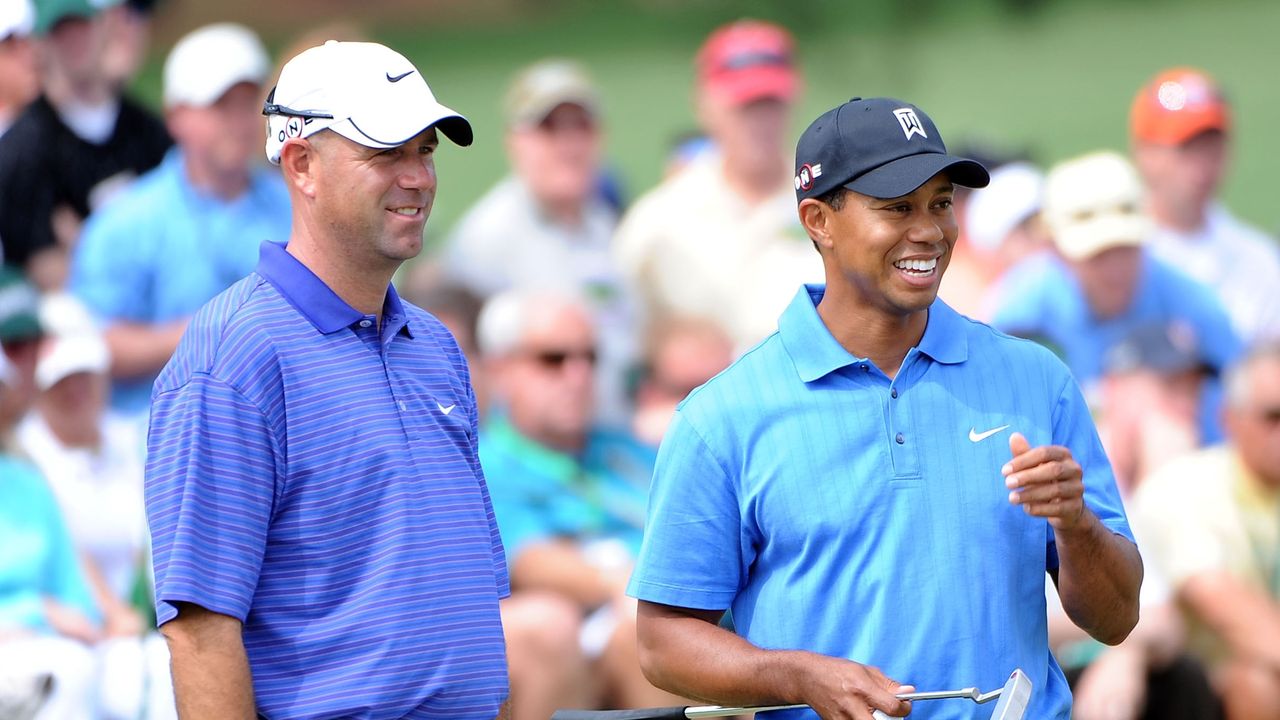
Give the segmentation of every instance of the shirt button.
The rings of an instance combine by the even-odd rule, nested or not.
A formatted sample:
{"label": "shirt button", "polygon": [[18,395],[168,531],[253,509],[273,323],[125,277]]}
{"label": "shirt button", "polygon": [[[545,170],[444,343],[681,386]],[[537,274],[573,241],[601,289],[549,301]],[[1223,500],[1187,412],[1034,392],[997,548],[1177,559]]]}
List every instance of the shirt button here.
{"label": "shirt button", "polygon": [[368,328],[373,324],[371,320],[365,319],[359,321],[359,326],[362,328]]}
{"label": "shirt button", "polygon": [[892,389],[891,390],[891,398],[896,399],[898,396],[898,392],[896,388]]}
{"label": "shirt button", "polygon": [[407,404],[403,401],[399,401],[398,404],[399,407],[402,412],[407,411]]}
{"label": "shirt button", "polygon": [[903,433],[899,433],[895,436],[895,440],[899,445],[904,444],[905,440]]}
{"label": "shirt button", "polygon": [[867,372],[869,371],[869,367],[865,364],[861,364],[860,367],[862,371]]}

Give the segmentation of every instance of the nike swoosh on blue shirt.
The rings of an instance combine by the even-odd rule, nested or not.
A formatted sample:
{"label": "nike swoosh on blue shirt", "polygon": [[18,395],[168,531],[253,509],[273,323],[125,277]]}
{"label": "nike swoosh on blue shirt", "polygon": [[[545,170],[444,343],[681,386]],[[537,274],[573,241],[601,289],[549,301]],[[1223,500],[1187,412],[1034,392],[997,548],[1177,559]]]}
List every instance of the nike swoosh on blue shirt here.
{"label": "nike swoosh on blue shirt", "polygon": [[971,428],[969,432],[969,440],[974,443],[980,442],[985,439],[1010,427],[1011,426],[1006,424],[980,433],[976,432],[976,428]]}

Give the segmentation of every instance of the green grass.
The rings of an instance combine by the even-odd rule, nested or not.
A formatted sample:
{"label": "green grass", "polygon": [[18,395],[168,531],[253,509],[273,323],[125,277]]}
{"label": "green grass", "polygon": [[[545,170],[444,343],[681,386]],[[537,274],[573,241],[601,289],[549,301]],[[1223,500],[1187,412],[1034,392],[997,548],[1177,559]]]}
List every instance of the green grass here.
{"label": "green grass", "polygon": [[[468,205],[505,172],[500,101],[510,78],[521,65],[549,55],[575,57],[591,68],[603,89],[609,163],[620,172],[632,198],[656,183],[671,138],[695,126],[690,106],[693,54],[710,28],[743,14],[772,19],[787,25],[796,34],[807,86],[793,122],[793,138],[816,115],[851,96],[891,95],[909,100],[928,110],[953,146],[973,142],[991,148],[1028,151],[1042,165],[1097,148],[1125,149],[1127,108],[1136,89],[1158,70],[1177,63],[1202,66],[1220,79],[1237,108],[1234,162],[1223,195],[1243,217],[1268,229],[1280,228],[1280,208],[1266,188],[1271,163],[1278,158],[1275,128],[1280,127],[1280,95],[1274,75],[1280,55],[1274,37],[1280,25],[1280,4],[1270,0],[1130,0],[1032,3],[1032,10],[1014,14],[996,0],[732,0],[493,1],[476,5],[493,11],[474,15],[451,13],[449,23],[421,20],[375,23],[373,34],[416,61],[441,99],[469,116],[477,132],[477,143],[467,150],[445,147],[438,160],[442,189],[427,233],[438,239]],[[143,96],[158,96],[158,74],[152,71],[138,82]],[[270,40],[287,37],[263,28]]]}

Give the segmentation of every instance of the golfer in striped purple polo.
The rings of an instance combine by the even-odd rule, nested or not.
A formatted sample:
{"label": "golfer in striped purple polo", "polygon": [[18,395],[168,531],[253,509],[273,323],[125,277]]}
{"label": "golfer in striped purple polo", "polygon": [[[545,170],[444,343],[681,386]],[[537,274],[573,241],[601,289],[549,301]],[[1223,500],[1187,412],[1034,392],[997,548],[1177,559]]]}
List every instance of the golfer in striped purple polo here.
{"label": "golfer in striped purple polo", "polygon": [[499,600],[510,593],[503,551],[476,451],[476,405],[463,355],[440,321],[399,299],[389,281],[400,264],[418,254],[437,184],[433,160],[438,132],[459,145],[470,145],[473,130],[464,118],[437,102],[422,77],[406,58],[376,43],[330,43],[300,53],[286,65],[268,103],[267,157],[281,167],[293,204],[292,231],[287,246],[264,242],[258,269],[200,310],[154,388],[146,489],[153,538],[158,619],[170,645],[177,704],[184,719],[405,718],[505,718],[508,687]]}

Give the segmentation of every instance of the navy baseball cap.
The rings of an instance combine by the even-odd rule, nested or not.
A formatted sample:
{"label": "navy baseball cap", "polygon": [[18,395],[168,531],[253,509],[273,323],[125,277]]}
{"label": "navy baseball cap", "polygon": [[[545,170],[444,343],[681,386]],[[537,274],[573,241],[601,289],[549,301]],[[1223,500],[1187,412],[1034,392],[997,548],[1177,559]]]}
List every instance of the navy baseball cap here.
{"label": "navy baseball cap", "polygon": [[819,197],[841,186],[862,194],[878,198],[895,198],[911,193],[939,172],[945,171],[953,183],[974,188],[985,187],[989,181],[988,171],[978,162],[948,154],[940,132],[926,113],[910,103],[890,98],[854,99],[823,114],[808,127],[798,141],[794,182],[798,200]]}

